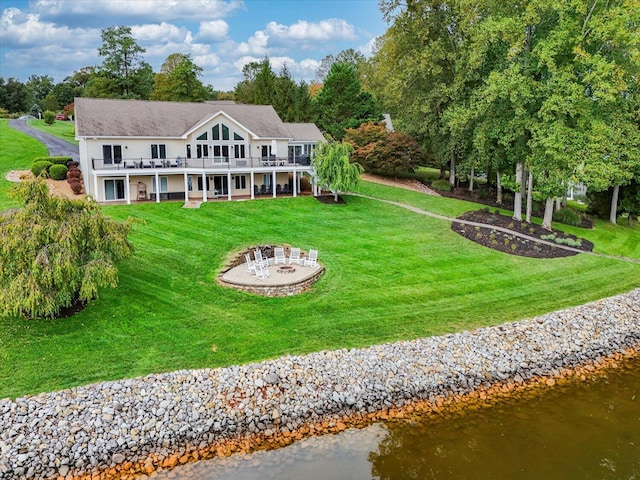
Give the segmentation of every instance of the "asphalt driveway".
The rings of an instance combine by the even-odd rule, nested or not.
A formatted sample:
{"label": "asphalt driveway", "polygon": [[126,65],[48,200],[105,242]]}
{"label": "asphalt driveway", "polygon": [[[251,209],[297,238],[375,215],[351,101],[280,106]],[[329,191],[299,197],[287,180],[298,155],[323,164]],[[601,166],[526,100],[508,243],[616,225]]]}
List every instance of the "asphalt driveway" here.
{"label": "asphalt driveway", "polygon": [[79,161],[79,147],[73,144],[59,138],[36,129],[32,128],[27,125],[27,117],[20,117],[22,118],[9,120],[9,125],[13,128],[35,138],[44,144],[49,150],[49,156],[70,156],[74,161]]}

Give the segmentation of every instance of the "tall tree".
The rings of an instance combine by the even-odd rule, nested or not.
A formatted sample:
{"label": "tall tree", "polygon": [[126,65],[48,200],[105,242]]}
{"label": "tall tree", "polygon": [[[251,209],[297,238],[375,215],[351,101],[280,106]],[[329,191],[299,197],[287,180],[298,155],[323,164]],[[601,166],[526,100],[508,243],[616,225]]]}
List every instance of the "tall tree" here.
{"label": "tall tree", "polygon": [[161,68],[161,71],[155,75],[154,88],[150,98],[156,100],[200,102],[207,99],[209,95],[206,88],[199,79],[202,74],[202,68],[196,65],[189,54],[174,53],[168,56]]}
{"label": "tall tree", "polygon": [[98,51],[99,55],[104,58],[102,65],[97,69],[100,80],[96,79],[90,80],[89,84],[97,96],[115,98],[130,98],[149,99],[153,86],[153,72],[151,66],[143,60],[142,55],[146,50],[139,46],[131,33],[131,28],[123,25],[118,27],[109,27],[102,30],[102,44]]}
{"label": "tall tree", "polygon": [[344,137],[346,128],[355,128],[363,123],[371,121],[377,121],[382,118],[381,109],[370,93],[363,90],[353,66],[347,63],[333,63],[323,85],[314,100],[314,106],[316,113],[318,126],[330,135],[333,139],[340,140]]}
{"label": "tall tree", "polygon": [[28,104],[28,90],[26,86],[15,78],[9,78],[5,81],[4,77],[0,77],[0,107],[10,113],[26,112],[32,106]]}
{"label": "tall tree", "polygon": [[350,162],[349,156],[354,147],[347,143],[336,142],[331,144],[322,142],[317,145],[315,155],[312,161],[320,187],[331,191],[334,195],[335,202],[337,202],[340,193],[347,191],[355,187],[363,170],[362,166],[357,163]]}
{"label": "tall tree", "polygon": [[317,68],[315,73],[317,82],[322,83],[325,79],[331,68],[334,63],[346,63],[351,64],[358,73],[361,66],[366,63],[366,57],[360,52],[351,48],[346,50],[343,50],[336,55],[329,54],[322,59],[319,67]]}

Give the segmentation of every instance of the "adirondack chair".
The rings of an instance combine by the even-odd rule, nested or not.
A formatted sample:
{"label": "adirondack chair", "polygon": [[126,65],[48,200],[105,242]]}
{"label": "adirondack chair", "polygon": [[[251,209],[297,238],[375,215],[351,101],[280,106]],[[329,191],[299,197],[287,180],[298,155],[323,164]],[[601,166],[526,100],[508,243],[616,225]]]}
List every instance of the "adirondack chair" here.
{"label": "adirondack chair", "polygon": [[281,264],[286,264],[286,258],[284,252],[284,248],[280,247],[276,247],[274,250],[274,264],[278,264],[283,263]]}
{"label": "adirondack chair", "polygon": [[317,264],[318,250],[310,249],[309,254],[304,260],[304,266],[309,266],[313,267],[317,266]]}
{"label": "adirondack chair", "polygon": [[251,260],[250,254],[245,254],[245,257],[247,266],[246,271],[250,273],[256,274],[256,269],[255,262]]}
{"label": "adirondack chair", "polygon": [[254,252],[255,263],[257,267],[258,264],[263,267],[268,267],[269,264],[268,259],[262,257],[262,253],[260,249],[255,249]]}
{"label": "adirondack chair", "polygon": [[256,276],[260,278],[265,278],[269,276],[270,274],[268,267],[258,263],[255,264],[256,270]]}
{"label": "adirondack chair", "polygon": [[291,264],[295,263],[299,265],[301,264],[300,249],[301,248],[293,247],[290,252],[289,261],[288,263]]}

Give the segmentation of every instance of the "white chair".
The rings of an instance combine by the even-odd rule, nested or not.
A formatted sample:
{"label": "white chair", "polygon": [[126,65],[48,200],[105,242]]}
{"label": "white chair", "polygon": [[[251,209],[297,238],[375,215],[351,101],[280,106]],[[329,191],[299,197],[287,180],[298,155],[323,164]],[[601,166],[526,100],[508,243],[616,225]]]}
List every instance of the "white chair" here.
{"label": "white chair", "polygon": [[301,264],[300,249],[295,247],[290,249],[289,264],[297,263],[295,264]]}
{"label": "white chair", "polygon": [[276,247],[274,250],[274,264],[278,264],[283,263],[281,264],[286,264],[286,258],[284,252],[284,248],[280,247]]}
{"label": "white chair", "polygon": [[265,278],[269,276],[270,274],[268,267],[263,265],[259,263],[255,263],[256,276],[260,278]]}
{"label": "white chair", "polygon": [[258,264],[262,267],[268,267],[269,264],[268,259],[262,258],[262,254],[260,249],[255,249],[254,252],[255,264],[258,265]]}
{"label": "white chair", "polygon": [[304,266],[309,266],[313,267],[317,266],[317,264],[318,250],[310,249],[309,254],[304,260]]}
{"label": "white chair", "polygon": [[251,260],[250,254],[245,254],[245,257],[247,266],[246,271],[250,273],[256,274],[256,269],[255,262]]}

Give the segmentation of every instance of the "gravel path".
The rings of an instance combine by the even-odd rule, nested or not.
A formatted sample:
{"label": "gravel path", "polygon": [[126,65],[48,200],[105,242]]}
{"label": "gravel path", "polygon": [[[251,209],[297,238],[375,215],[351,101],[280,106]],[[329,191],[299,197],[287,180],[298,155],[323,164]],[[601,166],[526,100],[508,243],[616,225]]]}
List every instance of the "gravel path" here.
{"label": "gravel path", "polygon": [[52,478],[101,472],[101,478],[114,478],[118,471],[148,473],[201,457],[207,451],[215,455],[221,442],[251,438],[291,437],[295,432],[321,422],[338,430],[346,428],[341,419],[351,416],[364,415],[421,400],[434,401],[510,382],[521,383],[542,378],[553,378],[564,370],[594,363],[609,355],[640,347],[640,288],[621,295],[530,319],[477,330],[350,350],[325,351],[302,356],[287,356],[270,361],[210,370],[181,371],[103,383],[0,402],[0,479]]}

